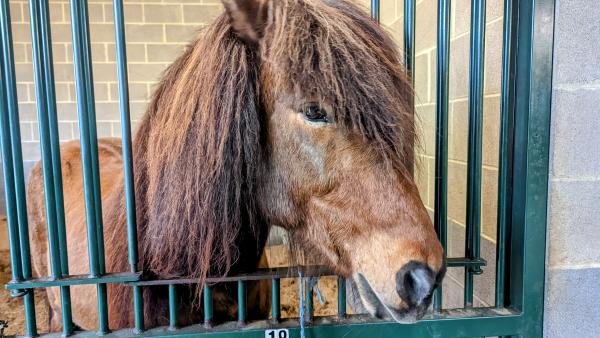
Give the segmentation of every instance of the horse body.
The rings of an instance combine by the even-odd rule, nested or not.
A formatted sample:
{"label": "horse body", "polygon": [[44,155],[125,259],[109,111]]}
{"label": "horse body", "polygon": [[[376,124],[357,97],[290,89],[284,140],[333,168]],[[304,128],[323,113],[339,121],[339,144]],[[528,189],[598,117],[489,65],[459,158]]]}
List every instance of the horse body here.
{"label": "horse body", "polygon": [[[196,305],[205,278],[254,271],[259,265],[271,223],[282,226],[290,233],[292,252],[325,263],[349,280],[350,303],[353,310],[400,321],[413,321],[421,317],[431,302],[432,292],[444,276],[444,254],[411,174],[415,141],[414,110],[410,103],[413,93],[394,44],[387,34],[360,9],[344,1],[298,0],[223,0],[226,12],[209,25],[163,75],[133,140],[137,224],[140,259],[139,266],[146,276],[165,278],[185,277],[198,279],[198,286],[181,290],[180,326],[201,320]],[[118,139],[99,140],[99,154],[107,272],[129,271],[121,155]],[[87,248],[79,145],[71,141],[61,147],[70,274],[87,273]],[[32,171],[28,194],[34,267],[38,276],[49,275],[41,172],[39,164]],[[131,287],[109,284],[108,293],[110,328],[133,327]],[[76,286],[71,289],[74,322],[82,328],[92,329],[97,321],[94,286]],[[145,323],[149,327],[167,324],[167,292],[165,287],[143,287]],[[268,285],[258,283],[249,287],[249,316],[266,318],[269,307]],[[236,313],[235,292],[224,286],[215,291],[215,321],[231,319]],[[54,329],[59,328],[59,290],[48,289]]]}

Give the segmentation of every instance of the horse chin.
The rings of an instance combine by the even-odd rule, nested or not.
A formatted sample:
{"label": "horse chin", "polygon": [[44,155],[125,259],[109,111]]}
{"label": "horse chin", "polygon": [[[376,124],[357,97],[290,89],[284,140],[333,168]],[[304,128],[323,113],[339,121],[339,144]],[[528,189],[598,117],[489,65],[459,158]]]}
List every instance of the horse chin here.
{"label": "horse chin", "polygon": [[347,280],[348,298],[347,300],[352,310],[356,313],[367,313],[377,318],[387,320],[391,320],[401,324],[411,324],[422,318],[426,311],[426,308],[416,309],[398,309],[391,307],[383,302],[379,294],[373,288],[367,278],[360,272],[355,274]]}

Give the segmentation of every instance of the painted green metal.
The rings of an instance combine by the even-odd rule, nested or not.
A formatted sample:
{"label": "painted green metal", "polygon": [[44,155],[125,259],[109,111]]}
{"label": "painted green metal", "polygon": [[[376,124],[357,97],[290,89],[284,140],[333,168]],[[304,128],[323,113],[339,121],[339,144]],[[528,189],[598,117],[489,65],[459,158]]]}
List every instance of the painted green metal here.
{"label": "painted green metal", "polygon": [[178,304],[177,285],[172,284],[168,286],[169,294],[169,330],[176,330],[177,328],[177,318]]}
{"label": "painted green metal", "polygon": [[212,326],[213,312],[213,299],[212,290],[211,286],[206,283],[205,283],[203,291],[203,297],[204,297],[203,301],[204,305],[204,327],[209,328]]}
{"label": "painted green metal", "polygon": [[337,284],[338,290],[338,306],[337,310],[338,316],[339,318],[343,318],[346,317],[347,313],[346,304],[346,282],[345,278],[341,277],[338,276]]}
{"label": "painted green metal", "polygon": [[404,52],[405,66],[407,71],[411,78],[411,81],[414,87],[415,80],[414,77],[415,66],[414,62],[415,58],[415,46],[416,24],[416,0],[404,0]]}
{"label": "painted green metal", "polygon": [[132,272],[137,271],[138,254],[137,241],[136,219],[133,166],[131,125],[128,82],[126,44],[124,22],[123,4],[121,0],[114,0],[113,4],[115,23],[115,39],[118,80],[120,113],[122,145],[124,169],[124,180],[127,222],[128,238],[128,249],[130,268]]}
{"label": "painted green metal", "polygon": [[137,334],[141,334],[145,329],[143,308],[144,310],[143,292],[142,287],[138,286],[133,286],[133,291],[134,313],[134,319],[135,325],[134,332]]}
{"label": "painted green metal", "polygon": [[[122,0],[113,0],[113,11],[115,27],[115,38],[120,113],[123,160],[124,185],[125,195],[127,228],[128,242],[128,255],[131,272],[137,272],[138,254],[138,249],[134,182],[133,163],[132,140],[128,80],[127,65],[126,42],[124,20],[123,4]],[[142,294],[138,286],[132,286],[133,290],[134,314],[136,327],[139,331],[143,330],[143,308],[140,306]]]}
{"label": "painted green metal", "polygon": [[[307,281],[315,276],[332,274],[329,269],[321,267],[300,267],[289,269],[269,269],[238,276],[212,277],[204,287],[204,324],[176,329],[177,285],[198,283],[193,279],[142,280],[137,271],[137,246],[134,199],[128,211],[128,228],[130,273],[104,274],[102,226],[97,166],[97,146],[86,1],[71,1],[74,58],[82,150],[90,263],[90,275],[68,276],[62,249],[60,211],[63,197],[56,193],[62,183],[54,179],[60,169],[50,164],[48,171],[52,176],[47,185],[54,189],[52,206],[55,213],[52,240],[59,249],[54,255],[53,277],[31,279],[23,176],[16,172],[22,170],[16,91],[7,0],[0,0],[2,33],[0,100],[0,129],[13,279],[7,286],[15,295],[24,296],[26,304],[27,335],[36,335],[36,327],[32,288],[94,284],[99,288],[99,332],[75,332],[74,336],[91,337],[101,335],[120,337],[141,336],[157,337],[198,336],[227,337],[264,337],[265,328],[288,328],[292,337],[299,335],[298,321],[293,319],[280,320],[280,278],[295,276],[301,270]],[[395,336],[509,336],[542,337],[542,327],[549,131],[554,0],[506,0],[505,10],[499,190],[498,276],[495,307],[443,310],[436,296],[435,311],[418,323],[405,325],[381,321],[358,315],[346,315],[345,279],[338,277],[338,316],[323,318],[316,317],[306,329],[306,336],[384,337]],[[447,187],[448,87],[450,0],[440,0],[438,4],[438,53],[436,166],[435,225],[442,242],[446,245]],[[248,322],[243,328],[236,323],[213,323],[213,303],[211,287],[215,283],[238,282],[239,319],[246,322],[245,304],[246,280],[272,280],[272,320]],[[36,71],[39,88],[38,105],[42,106],[40,120],[49,141],[45,146],[53,160],[59,158],[57,143],[51,143],[58,134],[54,132],[52,80],[47,0],[33,4],[34,62],[42,71]],[[470,164],[480,163],[481,151],[476,139],[480,137],[485,0],[474,0],[471,55],[470,126]],[[136,328],[109,333],[105,300],[107,283],[123,283],[132,287]],[[447,260],[448,267],[464,267],[471,276],[487,263],[479,255],[478,211],[473,209],[479,201],[480,178],[470,172],[469,234],[465,257],[452,257]],[[124,29],[121,0],[114,3],[120,94],[121,117],[127,126],[123,131],[124,163],[131,161],[131,151]],[[170,326],[144,331],[142,287],[152,285],[169,285]],[[133,198],[133,173],[125,178],[126,194]],[[312,288],[306,287],[307,307],[312,308]],[[379,1],[374,1],[373,13],[379,15]]]}
{"label": "painted green metal", "polygon": [[[43,175],[48,241],[52,277],[56,279],[68,274],[68,264],[65,219],[63,200],[62,179],[55,91],[54,86],[54,77],[49,7],[47,0],[30,1],[30,24],[32,39],[32,54],[36,92]],[[73,329],[71,307],[70,290],[68,286],[62,286],[60,291],[62,312],[63,330],[63,335],[69,335]]]}
{"label": "painted green metal", "polygon": [[133,273],[125,272],[123,273],[109,273],[98,277],[94,277],[88,274],[84,275],[72,275],[60,278],[46,277],[31,279],[24,281],[12,281],[6,284],[6,288],[11,290],[54,287],[59,286],[88,285],[93,284],[129,283],[130,282],[134,282],[140,279],[140,273]]}
{"label": "painted green metal", "polygon": [[313,302],[314,298],[313,285],[313,278],[307,277],[309,278],[301,278],[304,282],[304,289],[305,295],[300,295],[300,298],[304,296],[305,302],[305,322],[312,322],[314,317],[314,306]]}
{"label": "painted green metal", "polygon": [[237,286],[238,286],[237,290],[238,298],[238,323],[243,326],[244,323],[245,325],[246,319],[246,299],[247,301],[246,282],[244,281],[238,281]]}
{"label": "painted green metal", "polygon": [[516,0],[504,0],[504,7],[503,43],[502,80],[500,118],[499,172],[498,177],[497,235],[496,258],[496,272],[495,305],[500,308],[505,306],[505,289],[507,284],[506,277],[506,259],[509,236],[511,217],[512,177],[512,156],[514,144],[514,82],[516,49],[515,40],[515,28],[518,22],[516,7]]}
{"label": "painted green metal", "polygon": [[[449,91],[449,61],[451,5],[450,0],[439,0],[438,5],[437,57],[436,104],[436,145],[434,193],[434,226],[444,250],[447,251],[447,217],[448,153],[448,113]],[[440,285],[434,295],[434,302],[433,306],[436,311],[440,310],[442,306],[442,295],[443,289]]]}
{"label": "painted green metal", "polygon": [[[102,275],[104,271],[103,233],[102,229],[99,175],[95,121],[95,113],[92,76],[89,27],[87,13],[87,2],[71,0],[71,12],[73,43],[73,56],[76,80],[75,84],[77,95],[77,105],[80,133],[81,153],[83,174],[89,261],[90,265],[90,273],[94,278]],[[99,333],[108,333],[108,316],[106,284],[97,284]]]}
{"label": "painted green metal", "polygon": [[[2,52],[0,56],[0,82],[4,82],[0,87],[0,102],[0,113],[8,122],[8,130],[3,123],[0,138],[4,141],[5,135],[10,141],[10,154],[3,154],[3,169],[4,175],[12,176],[14,185],[14,199],[10,203],[9,186],[13,183],[5,181],[7,205],[7,210],[11,209],[8,204],[13,202],[16,209],[16,218],[18,230],[18,246],[11,243],[11,260],[17,252],[20,258],[20,262],[13,266],[13,270],[21,270],[16,279],[13,273],[13,280],[17,280],[21,278],[26,280],[31,278],[32,274],[30,252],[25,188],[18,105],[14,58],[9,0],[0,0],[0,30],[2,45]],[[37,332],[33,292],[28,292],[15,290],[15,294],[23,294],[24,301],[26,330],[28,336],[35,336]],[[14,213],[9,222],[15,222]]]}
{"label": "painted green metal", "polygon": [[[472,0],[471,13],[470,79],[469,100],[469,133],[467,169],[467,197],[465,255],[471,259],[480,259],[480,252],[481,202],[482,142],[483,108],[484,73],[485,23],[486,0]],[[473,281],[474,275],[483,273],[477,265],[465,268],[464,297],[464,303],[467,308],[473,305]]]}
{"label": "painted green metal", "polygon": [[271,292],[271,318],[272,322],[276,323],[280,321],[281,316],[280,307],[280,278],[275,278],[271,280],[272,285]]}
{"label": "painted green metal", "polygon": [[380,20],[380,0],[371,0],[371,15],[378,23]]}

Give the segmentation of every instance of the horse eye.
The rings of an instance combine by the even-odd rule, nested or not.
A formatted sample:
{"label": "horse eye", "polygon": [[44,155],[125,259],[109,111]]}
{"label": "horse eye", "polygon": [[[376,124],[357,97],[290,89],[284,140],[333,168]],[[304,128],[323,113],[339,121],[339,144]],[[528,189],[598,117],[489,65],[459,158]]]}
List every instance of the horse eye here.
{"label": "horse eye", "polygon": [[308,105],[302,109],[302,113],[309,121],[316,122],[329,122],[328,118],[327,113],[324,109],[317,105],[311,104],[312,105]]}

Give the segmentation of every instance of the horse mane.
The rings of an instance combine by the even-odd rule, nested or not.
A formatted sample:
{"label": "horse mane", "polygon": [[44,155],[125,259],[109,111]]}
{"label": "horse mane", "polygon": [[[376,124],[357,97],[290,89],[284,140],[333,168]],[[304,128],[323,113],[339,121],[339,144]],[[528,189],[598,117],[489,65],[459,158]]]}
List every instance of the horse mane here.
{"label": "horse mane", "polygon": [[[224,14],[211,24],[165,72],[154,94],[134,140],[136,181],[140,242],[144,269],[164,278],[175,277],[198,278],[201,283],[208,274],[225,275],[238,258],[238,240],[241,235],[257,234],[260,228],[254,205],[255,173],[260,155],[260,132],[258,66],[257,58],[251,47],[240,41],[231,30]],[[244,233],[240,229],[250,226]]]}

